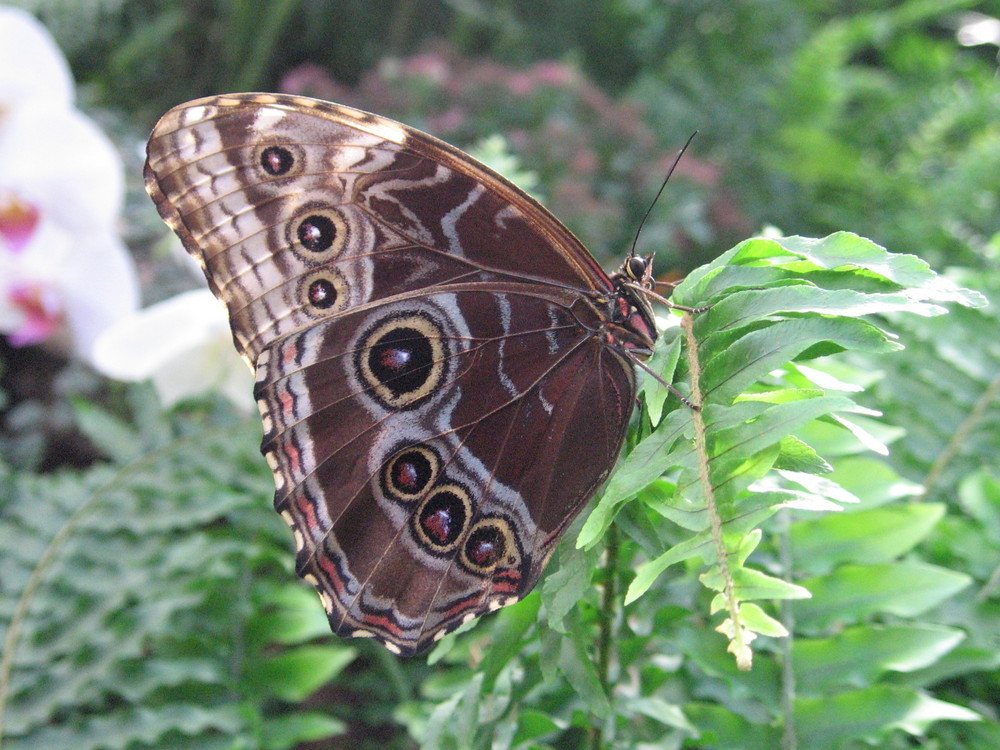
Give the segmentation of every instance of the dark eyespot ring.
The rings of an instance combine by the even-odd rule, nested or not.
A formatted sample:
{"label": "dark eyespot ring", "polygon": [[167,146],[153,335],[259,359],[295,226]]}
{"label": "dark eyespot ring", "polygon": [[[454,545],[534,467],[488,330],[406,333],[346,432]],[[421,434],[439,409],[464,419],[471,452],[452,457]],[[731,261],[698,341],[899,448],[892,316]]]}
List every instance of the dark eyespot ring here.
{"label": "dark eyespot ring", "polygon": [[303,311],[315,317],[327,317],[331,314],[345,309],[349,303],[349,290],[346,282],[339,272],[332,267],[328,266],[319,269],[301,278],[297,288],[297,298],[302,306]]}
{"label": "dark eyespot ring", "polygon": [[318,205],[305,205],[286,226],[285,232],[289,247],[302,261],[311,266],[327,263],[341,255],[349,240],[350,227],[343,212],[337,207]]}
{"label": "dark eyespot ring", "polygon": [[321,214],[309,215],[299,223],[297,230],[297,236],[301,245],[312,252],[323,252],[332,247],[337,238],[337,227],[329,217]]}
{"label": "dark eyespot ring", "polygon": [[447,339],[440,324],[429,315],[419,312],[391,314],[368,328],[358,340],[354,359],[356,376],[368,394],[386,408],[395,409],[413,408],[431,397],[445,378],[449,363]]}
{"label": "dark eyespot ring", "polygon": [[436,486],[411,516],[411,524],[417,540],[424,549],[436,555],[446,555],[452,552],[465,532],[472,515],[472,502],[468,490],[457,483],[450,482]]}
{"label": "dark eyespot ring", "polygon": [[256,178],[263,189],[267,189],[267,183],[276,178],[287,178],[301,173],[305,170],[306,158],[306,150],[299,144],[284,142],[261,142],[253,146],[249,155],[250,165],[257,173]]}
{"label": "dark eyespot ring", "polygon": [[440,469],[441,461],[436,451],[428,446],[418,444],[404,448],[391,457],[384,465],[379,478],[380,489],[385,496],[403,503],[411,503],[420,499],[436,480]]}
{"label": "dark eyespot ring", "polygon": [[275,176],[282,176],[286,174],[291,170],[295,163],[295,158],[292,153],[287,147],[273,145],[266,148],[261,152],[260,161],[261,166],[268,175]]}
{"label": "dark eyespot ring", "polygon": [[462,544],[459,559],[460,564],[470,572],[480,576],[491,576],[496,568],[518,568],[521,564],[522,556],[513,528],[506,518],[499,516],[491,516],[479,520],[472,528]]}

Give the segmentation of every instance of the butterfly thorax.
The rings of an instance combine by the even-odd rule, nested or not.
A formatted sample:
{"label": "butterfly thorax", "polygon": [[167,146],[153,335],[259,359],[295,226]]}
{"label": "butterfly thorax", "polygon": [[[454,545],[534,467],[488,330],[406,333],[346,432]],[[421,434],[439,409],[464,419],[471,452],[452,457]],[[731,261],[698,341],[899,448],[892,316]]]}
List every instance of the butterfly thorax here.
{"label": "butterfly thorax", "polygon": [[652,268],[652,256],[629,255],[618,270],[610,276],[615,289],[610,297],[609,322],[609,342],[621,348],[630,356],[640,360],[649,359],[658,336],[650,303],[643,291],[653,287]]}

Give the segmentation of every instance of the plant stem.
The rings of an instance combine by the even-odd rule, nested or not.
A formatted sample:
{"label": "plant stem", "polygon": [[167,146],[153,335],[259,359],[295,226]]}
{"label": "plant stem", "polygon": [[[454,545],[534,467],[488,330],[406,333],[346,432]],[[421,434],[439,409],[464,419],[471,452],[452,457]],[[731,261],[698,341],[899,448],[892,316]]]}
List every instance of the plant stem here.
{"label": "plant stem", "polygon": [[939,483],[944,471],[963,445],[965,445],[972,430],[981,419],[986,410],[1000,397],[1000,375],[989,384],[989,385],[977,401],[968,416],[954,433],[946,446],[935,460],[924,481],[924,492],[919,496],[919,500],[926,499]]}
{"label": "plant stem", "polygon": [[[610,703],[612,695],[612,687],[610,683],[610,667],[614,628],[618,557],[619,551],[619,533],[616,525],[612,523],[606,535],[605,553],[606,557],[605,566],[606,579],[604,583],[601,605],[600,632],[597,647],[597,665],[598,678]],[[601,750],[603,746],[603,732],[601,726],[591,726],[590,743],[591,750]]]}
{"label": "plant stem", "polygon": [[710,473],[710,458],[707,446],[707,431],[705,423],[703,397],[700,386],[701,373],[697,342],[693,329],[693,317],[689,312],[682,315],[681,324],[684,331],[691,383],[691,399],[700,408],[692,411],[696,453],[698,457],[699,478],[704,490],[712,537],[723,582],[723,592],[732,625],[732,636],[728,650],[735,655],[738,668],[745,671],[750,669],[752,657],[750,649],[744,641],[740,614],[723,534],[723,525],[716,501]]}
{"label": "plant stem", "polygon": [[606,579],[603,590],[602,603],[601,629],[598,650],[598,674],[605,691],[609,698],[611,692],[609,682],[610,660],[613,640],[614,608],[616,596],[616,583],[619,541],[618,530],[616,524],[611,524],[606,535]]}
{"label": "plant stem", "polygon": [[[782,650],[782,691],[781,696],[783,721],[782,750],[798,750],[794,708],[796,689],[793,655],[794,629],[794,615],[791,602],[787,599],[780,602],[781,621],[788,634],[781,640]],[[791,515],[789,509],[785,508],[779,511],[778,520],[780,527],[780,546],[779,551],[783,574],[787,580],[792,581],[794,563],[790,540]]]}

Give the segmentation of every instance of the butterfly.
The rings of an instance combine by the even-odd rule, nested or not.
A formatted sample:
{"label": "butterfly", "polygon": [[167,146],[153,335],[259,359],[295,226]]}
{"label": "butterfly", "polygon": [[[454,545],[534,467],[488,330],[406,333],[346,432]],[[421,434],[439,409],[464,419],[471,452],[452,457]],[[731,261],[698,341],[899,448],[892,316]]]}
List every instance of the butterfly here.
{"label": "butterfly", "polygon": [[163,116],[149,137],[145,184],[160,214],[203,268],[210,287],[228,308],[235,346],[256,374],[255,396],[263,422],[262,451],[275,476],[275,507],[294,532],[297,572],[317,589],[334,633],[375,638],[392,651],[407,656],[421,652],[464,622],[522,599],[536,583],[562,534],[607,477],[619,455],[636,398],[635,366],[650,356],[657,336],[648,293],[653,288],[651,259],[630,253],[619,270],[609,276],[570,231],[526,193],[473,158],[432,136],[380,116],[313,99],[275,94],[232,94],[180,104]]}

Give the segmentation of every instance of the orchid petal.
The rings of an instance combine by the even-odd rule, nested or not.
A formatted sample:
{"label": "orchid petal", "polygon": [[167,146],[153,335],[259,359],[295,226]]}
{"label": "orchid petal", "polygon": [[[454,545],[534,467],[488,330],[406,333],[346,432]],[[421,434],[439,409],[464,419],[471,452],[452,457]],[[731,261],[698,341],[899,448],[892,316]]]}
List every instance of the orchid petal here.
{"label": "orchid petal", "polygon": [[91,359],[95,342],[103,331],[118,321],[126,318],[136,311],[139,301],[139,285],[132,258],[120,240],[114,234],[94,234],[80,239],[64,266],[60,279],[67,323],[73,338],[74,348],[86,358]]}
{"label": "orchid petal", "polygon": [[152,380],[165,404],[170,405],[182,399],[217,390],[239,405],[252,408],[252,375],[233,349],[228,319],[224,306],[206,290],[194,290],[150,306],[115,324],[99,337],[93,350],[93,364],[104,374],[117,379],[131,381]]}
{"label": "orchid petal", "polygon": [[110,227],[116,222],[122,206],[124,191],[124,179],[121,159],[111,142],[92,121],[80,112],[43,103],[28,103],[8,113],[0,129],[0,164],[4,165],[0,178],[0,190],[14,192],[24,201],[39,207],[56,221],[75,231],[95,226]]}
{"label": "orchid petal", "polygon": [[32,16],[23,10],[7,7],[0,7],[0,112],[13,109],[30,100],[42,100],[68,108],[72,104],[74,96],[73,81],[68,64],[48,31]]}
{"label": "orchid petal", "polygon": [[50,287],[43,284],[14,283],[8,290],[9,306],[20,313],[20,319],[16,318],[8,338],[13,346],[24,346],[41,342],[50,337],[59,327],[63,319],[63,310],[58,293]]}
{"label": "orchid petal", "polygon": [[11,192],[7,194],[0,192],[0,237],[11,252],[18,253],[24,250],[31,240],[39,223],[40,213],[36,206],[23,200],[18,196]]}

